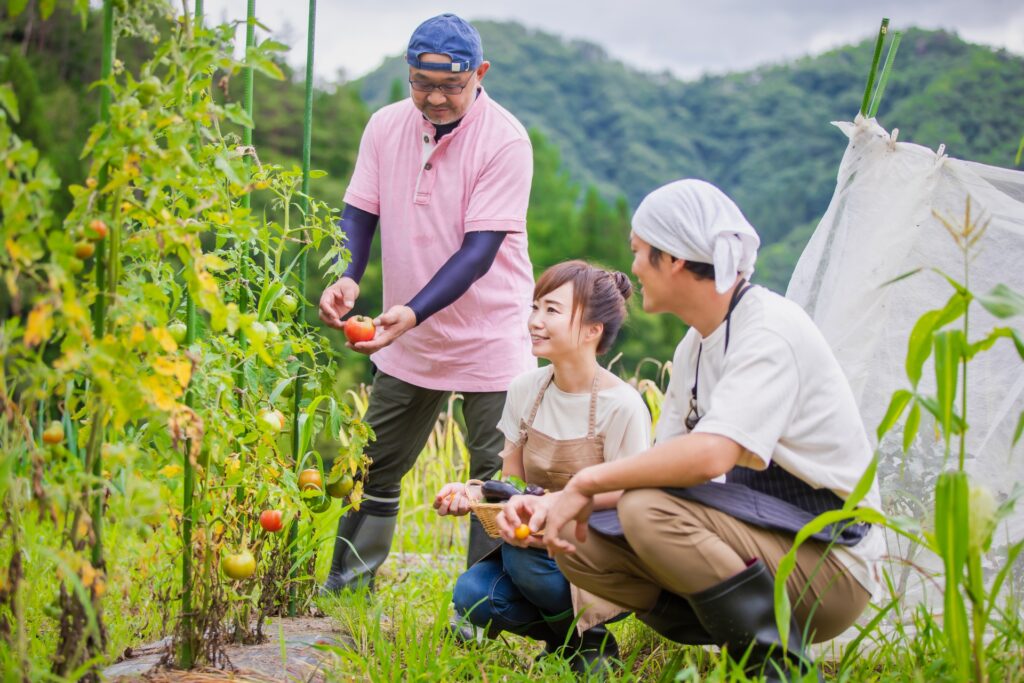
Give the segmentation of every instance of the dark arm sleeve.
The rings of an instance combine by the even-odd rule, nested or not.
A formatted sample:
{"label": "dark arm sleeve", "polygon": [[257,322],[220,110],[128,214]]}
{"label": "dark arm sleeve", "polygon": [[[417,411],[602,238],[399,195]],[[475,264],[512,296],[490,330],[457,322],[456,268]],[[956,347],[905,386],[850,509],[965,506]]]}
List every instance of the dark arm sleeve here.
{"label": "dark arm sleeve", "polygon": [[364,274],[369,258],[372,243],[378,222],[379,216],[347,204],[343,211],[339,226],[347,237],[346,245],[350,252],[351,260],[343,275],[352,279],[358,283]]}
{"label": "dark arm sleeve", "polygon": [[474,231],[466,234],[459,250],[453,254],[421,291],[407,304],[416,314],[417,325],[435,313],[453,303],[467,291],[472,284],[489,270],[505,237],[506,232],[490,231]]}

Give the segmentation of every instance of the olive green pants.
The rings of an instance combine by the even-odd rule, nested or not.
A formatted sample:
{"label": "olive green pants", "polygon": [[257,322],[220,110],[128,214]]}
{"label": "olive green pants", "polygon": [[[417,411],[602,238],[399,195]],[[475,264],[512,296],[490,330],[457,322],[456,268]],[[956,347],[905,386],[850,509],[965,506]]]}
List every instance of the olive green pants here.
{"label": "olive green pants", "polygon": [[[421,388],[378,371],[374,378],[368,406],[364,419],[374,431],[376,439],[367,446],[366,453],[372,460],[365,485],[367,492],[393,492],[398,490],[402,478],[413,466],[426,444],[441,411],[453,392]],[[489,479],[502,468],[500,455],[505,438],[497,428],[505,402],[506,392],[462,392],[462,410],[467,426],[466,445],[470,455],[470,477],[478,479]]]}

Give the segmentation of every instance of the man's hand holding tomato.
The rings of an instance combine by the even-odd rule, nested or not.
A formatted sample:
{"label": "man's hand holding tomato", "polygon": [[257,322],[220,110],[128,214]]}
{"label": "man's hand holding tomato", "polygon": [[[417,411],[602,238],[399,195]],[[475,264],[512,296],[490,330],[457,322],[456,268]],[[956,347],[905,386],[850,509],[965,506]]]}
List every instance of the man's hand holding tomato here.
{"label": "man's hand holding tomato", "polygon": [[345,326],[342,318],[352,310],[359,295],[360,287],[352,278],[343,277],[323,291],[319,304],[319,317],[327,326],[340,330]]}
{"label": "man's hand holding tomato", "polygon": [[415,327],[417,323],[416,316],[412,309],[404,305],[396,305],[373,320],[376,329],[376,333],[373,339],[365,342],[347,343],[347,347],[358,352],[369,355],[393,343],[396,339],[409,330]]}

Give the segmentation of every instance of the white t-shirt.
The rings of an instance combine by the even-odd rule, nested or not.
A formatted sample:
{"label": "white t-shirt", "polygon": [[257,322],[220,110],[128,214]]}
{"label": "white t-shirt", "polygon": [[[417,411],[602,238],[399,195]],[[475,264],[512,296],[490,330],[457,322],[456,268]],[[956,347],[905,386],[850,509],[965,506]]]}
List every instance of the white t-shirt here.
{"label": "white t-shirt", "polygon": [[[598,391],[595,422],[596,434],[604,436],[604,455],[606,462],[639,453],[649,448],[651,437],[651,421],[650,414],[640,394],[628,384],[619,380],[615,386]],[[590,398],[590,393],[566,393],[552,381],[546,391],[533,424],[533,428],[552,438],[561,440],[581,438],[587,436]],[[513,379],[508,389],[504,409],[498,428],[509,440],[518,443],[520,439],[520,420],[527,421],[538,393],[550,377],[552,369],[547,366],[523,373]]]}
{"label": "white t-shirt", "polygon": [[[723,435],[745,448],[738,464],[762,471],[773,459],[787,471],[816,488],[829,488],[845,501],[871,462],[873,453],[848,381],[820,331],[798,305],[762,287],[755,287],[745,294],[732,314],[728,351],[725,347],[726,326],[724,322],[704,340],[692,327],[675,350],[672,375],[655,435],[659,442],[688,432],[684,420],[688,413],[698,351],[703,340],[700,360],[697,403],[701,420],[693,431]],[[873,593],[877,578],[874,566],[886,550],[880,528],[873,527],[867,536],[853,547],[835,547],[839,557],[864,587]],[[878,509],[882,508],[877,478],[862,504]]]}

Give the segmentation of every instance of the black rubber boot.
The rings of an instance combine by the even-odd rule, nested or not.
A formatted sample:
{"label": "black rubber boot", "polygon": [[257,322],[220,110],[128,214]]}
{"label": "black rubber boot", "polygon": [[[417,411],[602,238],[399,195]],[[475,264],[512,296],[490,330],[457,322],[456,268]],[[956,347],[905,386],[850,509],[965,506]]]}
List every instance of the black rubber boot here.
{"label": "black rubber boot", "polygon": [[714,645],[718,644],[707,631],[701,623],[688,600],[672,592],[662,590],[654,607],[650,611],[635,614],[638,619],[664,637],[677,643],[689,645]]}
{"label": "black rubber boot", "polygon": [[569,661],[571,669],[578,678],[586,680],[604,680],[613,661],[619,659],[619,648],[613,634],[602,624],[591,628],[578,635],[574,628],[562,653]]}
{"label": "black rubber boot", "polygon": [[470,524],[467,548],[467,568],[472,566],[495,550],[499,548],[502,542],[500,538],[492,538],[488,535],[479,521],[474,515],[470,515]]}
{"label": "black rubber boot", "polygon": [[748,653],[745,668],[748,675],[764,675],[766,681],[783,681],[792,667],[797,667],[801,675],[814,669],[813,659],[803,649],[800,629],[792,617],[785,649],[782,643],[776,623],[774,607],[774,578],[761,560],[757,560],[740,573],[708,589],[689,596],[693,611],[715,642],[726,645],[732,658],[742,657]]}
{"label": "black rubber boot", "polygon": [[[356,589],[365,585],[372,591],[375,573],[389,554],[397,519],[397,503],[383,510],[385,514],[372,514],[382,509],[365,501],[359,510],[351,510],[340,519],[335,544],[330,573],[320,591],[322,595],[334,594],[347,589]],[[389,513],[392,506],[395,513]]]}

